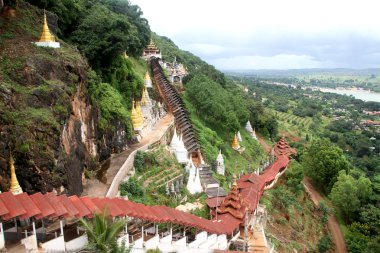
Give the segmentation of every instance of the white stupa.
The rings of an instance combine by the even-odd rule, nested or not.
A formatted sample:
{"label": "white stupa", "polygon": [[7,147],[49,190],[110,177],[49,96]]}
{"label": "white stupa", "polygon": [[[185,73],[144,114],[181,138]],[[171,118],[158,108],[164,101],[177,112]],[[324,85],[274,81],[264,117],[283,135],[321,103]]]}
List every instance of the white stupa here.
{"label": "white stupa", "polygon": [[217,164],[217,165],[216,169],[218,174],[223,175],[225,174],[225,170],[224,159],[221,153],[221,149],[218,155],[216,160]]}
{"label": "white stupa", "polygon": [[242,138],[239,130],[237,133],[237,137],[239,142],[242,142]]}
{"label": "white stupa", "polygon": [[178,146],[177,147],[175,151],[175,154],[178,162],[182,164],[184,164],[188,162],[188,152],[186,148],[182,139],[182,134],[179,138]]}
{"label": "white stupa", "polygon": [[187,184],[187,189],[191,194],[195,194],[196,193],[195,188],[195,179],[196,169],[193,163],[191,161],[190,164],[191,162],[189,170],[189,176]]}
{"label": "white stupa", "polygon": [[250,121],[247,121],[245,128],[249,133],[252,133],[253,131]]}
{"label": "white stupa", "polygon": [[257,140],[257,135],[256,137],[255,129],[253,129],[253,131],[251,135],[252,137],[253,138]]}
{"label": "white stupa", "polygon": [[170,144],[170,148],[175,152],[178,149],[180,145],[180,141],[176,131],[176,130],[175,128],[174,133]]}
{"label": "white stupa", "polygon": [[194,183],[195,193],[199,193],[203,191],[203,190],[200,180],[200,172],[198,167],[196,170],[196,173]]}

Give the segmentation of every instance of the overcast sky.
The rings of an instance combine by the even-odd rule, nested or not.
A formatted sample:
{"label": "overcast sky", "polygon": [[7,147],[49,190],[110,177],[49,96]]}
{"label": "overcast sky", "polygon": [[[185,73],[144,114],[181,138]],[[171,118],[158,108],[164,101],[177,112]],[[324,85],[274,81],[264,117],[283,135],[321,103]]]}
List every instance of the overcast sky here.
{"label": "overcast sky", "polygon": [[380,1],[374,0],[345,0],[229,0],[131,0],[132,3],[140,6],[153,31],[170,38],[182,49],[190,51],[221,70],[246,69],[285,69],[308,68],[365,68],[380,67]]}

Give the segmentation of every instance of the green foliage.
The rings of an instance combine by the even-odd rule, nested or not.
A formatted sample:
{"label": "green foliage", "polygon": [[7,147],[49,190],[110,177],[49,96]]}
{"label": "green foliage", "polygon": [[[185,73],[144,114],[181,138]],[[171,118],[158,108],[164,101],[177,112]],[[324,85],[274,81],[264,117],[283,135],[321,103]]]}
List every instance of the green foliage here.
{"label": "green foliage", "polygon": [[305,154],[302,158],[302,163],[304,167],[305,174],[310,177],[320,190],[321,189],[325,193],[330,193],[332,187],[337,180],[338,172],[342,170],[348,171],[348,162],[344,156],[342,150],[336,146],[326,139],[319,140],[313,141],[311,147],[307,150]]}
{"label": "green foliage", "polygon": [[328,235],[326,235],[322,237],[318,243],[317,248],[318,248],[318,252],[322,253],[327,252],[330,248],[331,250],[332,245],[332,241],[330,236]]}
{"label": "green foliage", "polygon": [[139,40],[137,31],[124,16],[113,12],[99,4],[95,4],[90,10],[89,14],[84,18],[82,23],[79,25],[77,30],[73,32],[71,39],[86,56],[91,64],[96,68],[109,66],[113,58],[121,54],[125,49],[131,55],[138,55],[144,45],[141,45]]}
{"label": "green foliage", "polygon": [[303,187],[302,182],[304,175],[303,171],[303,167],[297,162],[296,161],[292,161],[290,168],[289,167],[285,173],[285,175],[287,179],[286,183],[289,188],[294,192],[296,193],[300,193],[303,191]]}
{"label": "green foliage", "polygon": [[191,211],[191,213],[199,217],[201,217],[205,219],[210,219],[210,211],[208,207],[206,206],[208,205],[204,205],[202,208],[198,208],[194,210]]}
{"label": "green foliage", "polygon": [[104,81],[110,83],[114,88],[118,90],[123,97],[125,101],[131,101],[128,103],[132,104],[132,98],[140,98],[141,96],[144,85],[143,79],[135,72],[132,62],[128,59],[125,59],[123,56],[119,55],[113,59],[110,67],[106,68],[102,70],[102,77]]}
{"label": "green foliage", "polygon": [[135,156],[134,161],[134,168],[135,168],[137,172],[142,172],[144,166],[145,158],[145,153],[142,151],[138,150]]}
{"label": "green foliage", "polygon": [[132,125],[130,117],[130,113],[127,108],[122,97],[118,91],[110,85],[106,83],[98,83],[99,79],[93,71],[90,75],[88,83],[89,87],[89,92],[93,101],[99,106],[101,112],[99,124],[98,125],[100,129],[113,129],[112,121],[119,120],[124,124],[126,128],[127,136],[131,138],[132,132]]}
{"label": "green foliage", "polygon": [[370,195],[372,190],[371,183],[369,179],[361,176],[358,180],[354,178],[350,175],[347,175],[346,171],[343,170],[339,172],[338,179],[331,190],[330,197],[334,205],[338,206],[344,214],[347,219],[350,219],[354,213],[360,206],[360,204],[367,200]]}
{"label": "green foliage", "polygon": [[349,229],[345,236],[347,247],[349,251],[350,252],[354,253],[371,252],[367,250],[369,239],[368,235],[367,237],[368,232],[368,228],[364,225],[359,223],[353,223],[353,224],[349,226]]}
{"label": "green foliage", "polygon": [[129,198],[136,197],[140,197],[144,196],[145,193],[140,182],[138,181],[136,177],[130,177],[127,182],[122,183],[120,186],[120,192],[121,196],[128,196]]}
{"label": "green foliage", "polygon": [[85,228],[89,241],[88,248],[93,252],[102,252],[106,253],[110,252],[115,253],[124,252],[123,249],[119,248],[117,244],[117,237],[124,227],[126,223],[125,219],[121,219],[117,221],[112,221],[108,218],[107,211],[103,209],[103,212],[99,214],[97,213],[94,214],[92,220],[80,219],[81,225]]}

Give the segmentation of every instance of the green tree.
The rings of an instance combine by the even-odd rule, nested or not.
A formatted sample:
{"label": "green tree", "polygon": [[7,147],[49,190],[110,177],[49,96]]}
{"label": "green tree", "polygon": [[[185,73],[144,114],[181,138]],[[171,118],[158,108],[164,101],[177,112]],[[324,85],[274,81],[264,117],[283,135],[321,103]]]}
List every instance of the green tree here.
{"label": "green tree", "polygon": [[104,6],[96,3],[90,10],[88,15],[83,20],[76,31],[72,35],[71,39],[86,56],[94,68],[108,67],[111,63],[112,59],[121,54],[126,50],[131,56],[138,56],[144,46],[139,39],[137,29],[128,20],[126,16],[112,12]]}
{"label": "green tree", "polygon": [[80,221],[86,232],[88,237],[89,243],[88,247],[91,252],[118,253],[124,252],[125,249],[118,247],[117,242],[117,237],[123,229],[127,221],[123,220],[113,221],[108,218],[108,215],[106,209],[101,213],[95,213],[93,219],[89,220],[81,219]]}
{"label": "green tree", "polygon": [[347,174],[346,171],[342,170],[339,173],[338,179],[331,190],[330,197],[335,206],[339,207],[347,219],[349,221],[353,214],[360,206],[360,204],[364,202],[369,196],[371,192],[371,183],[369,179],[361,176],[359,179],[356,179],[350,175]]}
{"label": "green tree", "polygon": [[305,174],[311,178],[318,188],[319,188],[325,193],[329,193],[332,187],[337,180],[338,172],[342,170],[347,171],[349,166],[348,162],[344,156],[342,150],[338,147],[334,145],[326,139],[319,140],[313,141],[311,147],[307,150],[305,154],[302,158],[302,164],[304,168]]}

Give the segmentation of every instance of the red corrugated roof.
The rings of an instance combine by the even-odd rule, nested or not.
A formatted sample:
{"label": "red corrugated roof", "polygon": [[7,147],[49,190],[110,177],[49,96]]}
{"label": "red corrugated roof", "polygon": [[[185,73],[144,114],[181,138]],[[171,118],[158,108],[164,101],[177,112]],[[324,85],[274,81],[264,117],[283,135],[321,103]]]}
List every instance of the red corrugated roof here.
{"label": "red corrugated roof", "polygon": [[221,201],[222,203],[225,197],[213,197],[215,198],[210,198],[206,199],[206,201],[207,205],[211,208],[214,208],[220,205]]}
{"label": "red corrugated roof", "polygon": [[61,202],[60,200],[55,194],[51,192],[44,195],[45,199],[51,204],[55,211],[54,215],[53,213],[52,216],[53,217],[57,217],[66,215],[68,212],[67,210]]}
{"label": "red corrugated roof", "polygon": [[20,203],[16,198],[11,192],[5,192],[1,194],[0,195],[0,199],[4,204],[8,210],[9,212],[3,215],[2,214],[2,219],[7,220],[26,214],[26,211]]}
{"label": "red corrugated roof", "polygon": [[96,204],[92,202],[91,198],[87,197],[81,197],[80,199],[85,206],[89,209],[91,213],[95,213],[100,211]]}
{"label": "red corrugated roof", "polygon": [[78,216],[79,212],[78,210],[68,198],[66,195],[61,195],[56,197],[58,197],[58,198],[61,202],[67,211],[67,212],[64,217],[67,218],[74,218]]}
{"label": "red corrugated roof", "polygon": [[33,201],[27,193],[22,193],[14,196],[16,197],[16,198],[24,208],[26,211],[27,212],[19,217],[22,220],[41,214],[41,211]]}
{"label": "red corrugated roof", "polygon": [[4,203],[0,200],[0,216],[4,215],[5,214],[9,213],[9,210],[6,208]]}
{"label": "red corrugated roof", "polygon": [[78,219],[79,218],[86,216],[92,216],[92,214],[88,208],[86,206],[78,197],[79,196],[74,195],[69,197],[68,198],[76,208],[78,211],[79,213],[76,215]]}
{"label": "red corrugated roof", "polygon": [[50,202],[47,201],[44,196],[40,193],[36,193],[32,195],[30,195],[30,197],[37,207],[40,209],[41,212],[42,213],[35,216],[37,219],[41,219],[45,217],[47,217],[54,214],[55,213],[55,209],[51,206]]}

